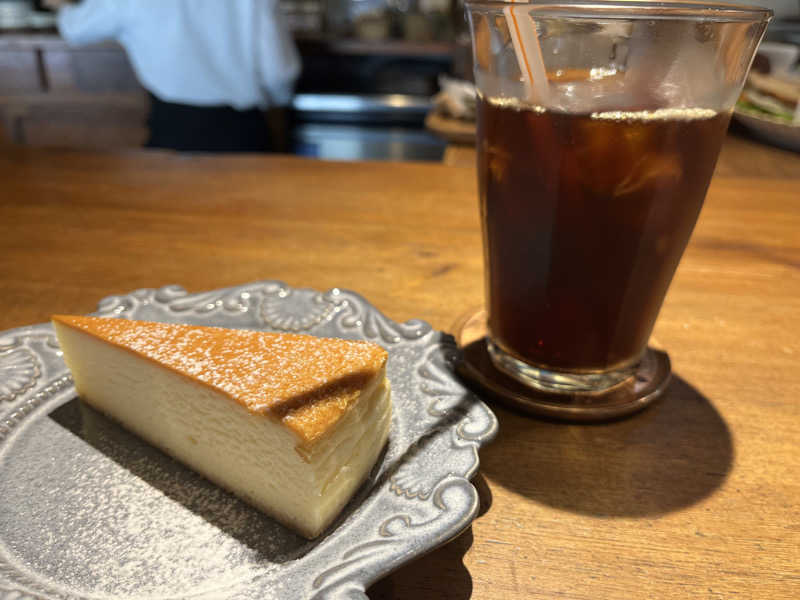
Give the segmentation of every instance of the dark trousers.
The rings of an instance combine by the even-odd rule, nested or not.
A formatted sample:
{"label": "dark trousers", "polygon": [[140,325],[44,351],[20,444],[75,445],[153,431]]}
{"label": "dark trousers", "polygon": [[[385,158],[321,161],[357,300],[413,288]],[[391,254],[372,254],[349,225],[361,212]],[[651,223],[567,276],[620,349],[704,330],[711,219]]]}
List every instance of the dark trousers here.
{"label": "dark trousers", "polygon": [[161,148],[192,152],[267,152],[271,150],[270,133],[264,113],[257,109],[237,110],[229,106],[195,106],[163,101],[150,93],[151,106],[148,121],[150,136],[146,144],[148,148]]}

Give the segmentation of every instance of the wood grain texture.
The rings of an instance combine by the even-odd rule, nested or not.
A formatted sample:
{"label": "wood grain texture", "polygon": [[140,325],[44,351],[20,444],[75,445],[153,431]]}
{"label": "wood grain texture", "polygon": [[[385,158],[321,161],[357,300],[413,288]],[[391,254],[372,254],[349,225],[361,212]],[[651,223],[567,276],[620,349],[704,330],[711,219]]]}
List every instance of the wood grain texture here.
{"label": "wood grain texture", "polygon": [[[662,402],[629,420],[581,427],[535,420],[494,405],[501,427],[499,438],[482,452],[481,473],[476,479],[483,511],[468,533],[373,585],[370,598],[516,599],[741,598],[797,599],[800,593],[800,340],[800,158],[791,154],[797,168],[781,177],[745,171],[713,180],[705,208],[657,323],[654,338],[671,353],[676,376]],[[326,289],[336,286],[357,290],[394,320],[421,318],[447,330],[460,313],[482,302],[482,262],[474,169],[432,164],[331,163],[288,157],[238,156],[186,156],[157,152],[101,154],[0,149],[0,299],[0,330],[45,321],[51,313],[89,313],[103,296],[174,283],[196,292],[261,279],[281,279],[292,285]]]}
{"label": "wood grain texture", "polygon": [[103,43],[77,48],[70,47],[56,35],[0,34],[0,119],[4,130],[0,143],[12,143],[34,147],[80,148],[88,149],[141,147],[147,138],[146,117],[149,103],[146,92],[139,83],[122,47],[115,43]]}
{"label": "wood grain texture", "polygon": [[0,54],[0,94],[16,94],[37,92],[41,91],[41,84],[37,69],[36,54],[35,50],[2,50]]}
{"label": "wood grain texture", "polygon": [[98,149],[141,148],[149,137],[149,130],[146,123],[148,102],[146,98],[142,98],[139,106],[132,106],[133,102],[117,105],[100,101],[71,103],[65,99],[57,104],[53,103],[35,103],[28,105],[19,119],[24,144],[33,147],[44,147]]}

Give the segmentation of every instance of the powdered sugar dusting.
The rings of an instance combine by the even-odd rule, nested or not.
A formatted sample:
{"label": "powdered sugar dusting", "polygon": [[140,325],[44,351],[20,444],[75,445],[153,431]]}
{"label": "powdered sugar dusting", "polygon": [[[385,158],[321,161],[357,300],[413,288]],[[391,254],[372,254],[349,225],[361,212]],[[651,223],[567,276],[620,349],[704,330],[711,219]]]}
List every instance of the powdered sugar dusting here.
{"label": "powdered sugar dusting", "polygon": [[306,443],[312,442],[334,424],[356,397],[358,389],[377,374],[386,362],[387,352],[373,343],[291,334],[285,334],[91,317],[70,316],[53,318],[67,325],[78,328],[125,348],[223,392],[255,413],[264,413],[280,419]]}
{"label": "powdered sugar dusting", "polygon": [[36,435],[17,448],[17,459],[4,465],[0,489],[9,521],[21,525],[4,531],[3,543],[25,570],[49,574],[71,593],[67,597],[150,600],[170,598],[217,599],[245,598],[254,578],[269,577],[309,548],[309,543],[174,461],[83,404],[72,400],[35,424]]}

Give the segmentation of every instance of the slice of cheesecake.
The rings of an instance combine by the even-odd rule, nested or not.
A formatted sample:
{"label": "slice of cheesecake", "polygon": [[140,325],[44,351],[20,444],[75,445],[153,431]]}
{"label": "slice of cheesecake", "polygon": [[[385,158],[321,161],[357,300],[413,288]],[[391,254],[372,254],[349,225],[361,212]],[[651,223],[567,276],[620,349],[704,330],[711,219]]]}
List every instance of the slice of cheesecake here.
{"label": "slice of cheesecake", "polygon": [[80,316],[53,316],[52,322],[81,399],[180,461],[306,537],[315,538],[331,523],[367,476],[387,440],[391,419],[390,385],[386,377],[387,351],[372,343],[308,336]]}

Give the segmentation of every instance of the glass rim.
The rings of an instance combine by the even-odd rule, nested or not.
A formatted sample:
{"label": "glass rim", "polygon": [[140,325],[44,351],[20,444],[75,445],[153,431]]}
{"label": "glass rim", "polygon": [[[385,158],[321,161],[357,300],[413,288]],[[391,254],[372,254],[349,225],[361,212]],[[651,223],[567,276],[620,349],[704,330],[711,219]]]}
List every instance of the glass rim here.
{"label": "glass rim", "polygon": [[692,0],[673,0],[666,2],[653,2],[645,0],[620,0],[605,2],[594,0],[571,0],[564,2],[556,2],[544,0],[465,0],[465,5],[469,8],[494,8],[501,9],[511,6],[530,7],[530,13],[535,16],[578,18],[599,18],[629,20],[675,20],[729,22],[767,22],[773,17],[773,10],[766,8],[720,2],[700,2]]}

